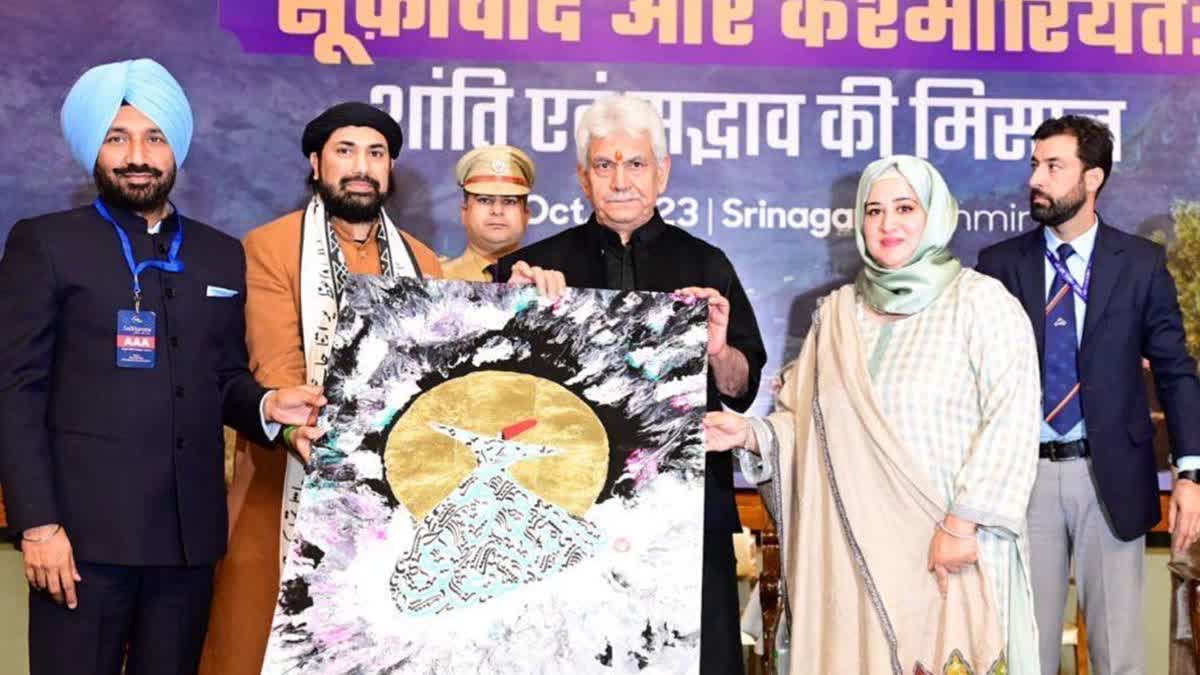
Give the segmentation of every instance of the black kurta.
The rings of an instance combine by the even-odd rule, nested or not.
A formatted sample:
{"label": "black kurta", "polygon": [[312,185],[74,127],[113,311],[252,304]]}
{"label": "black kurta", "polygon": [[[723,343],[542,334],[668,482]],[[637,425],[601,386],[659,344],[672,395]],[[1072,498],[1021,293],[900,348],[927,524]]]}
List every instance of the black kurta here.
{"label": "black kurta", "polygon": [[[721,250],[668,223],[655,211],[652,219],[632,233],[628,245],[623,247],[617,234],[591,217],[587,222],[507,255],[498,262],[498,279],[507,280],[516,261],[563,272],[570,287],[667,292],[690,286],[714,288],[731,303],[727,342],[746,357],[749,367],[748,387],[739,398],[720,394],[710,368],[708,378],[707,410],[720,410],[723,404],[740,412],[747,410],[756,396],[766,355],[752,307],[730,261]],[[707,453],[706,464],[704,570],[702,633],[702,672],[725,675],[742,671],[737,595],[731,533],[740,530],[733,489],[733,465],[731,453]]]}

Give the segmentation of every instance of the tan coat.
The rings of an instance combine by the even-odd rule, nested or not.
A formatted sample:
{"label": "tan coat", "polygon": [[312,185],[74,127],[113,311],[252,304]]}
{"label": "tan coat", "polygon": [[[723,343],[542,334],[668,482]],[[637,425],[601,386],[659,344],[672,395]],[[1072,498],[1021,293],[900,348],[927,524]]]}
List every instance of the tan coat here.
{"label": "tan coat", "polygon": [[[286,454],[282,449],[262,447],[240,436],[236,440],[233,481],[229,493],[229,551],[217,568],[210,622],[199,671],[203,675],[257,675],[261,670],[279,587],[279,535]],[[296,211],[251,231],[244,240],[247,268],[246,325],[250,367],[260,384],[272,388],[300,385],[306,381],[303,339],[300,326],[300,278],[301,226],[303,211]],[[381,274],[378,246],[373,233],[360,245],[338,229],[339,244],[348,269],[353,274]],[[425,278],[442,278],[442,269],[435,253],[407,233],[401,232]]]}

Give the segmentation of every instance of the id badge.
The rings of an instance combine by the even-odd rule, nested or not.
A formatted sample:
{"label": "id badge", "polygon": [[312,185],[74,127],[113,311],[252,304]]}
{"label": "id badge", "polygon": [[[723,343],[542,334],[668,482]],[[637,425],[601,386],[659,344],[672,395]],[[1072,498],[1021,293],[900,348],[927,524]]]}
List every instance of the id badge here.
{"label": "id badge", "polygon": [[119,310],[117,316],[116,347],[116,366],[123,368],[137,368],[148,369],[155,367],[156,355],[156,316],[154,312],[146,311]]}

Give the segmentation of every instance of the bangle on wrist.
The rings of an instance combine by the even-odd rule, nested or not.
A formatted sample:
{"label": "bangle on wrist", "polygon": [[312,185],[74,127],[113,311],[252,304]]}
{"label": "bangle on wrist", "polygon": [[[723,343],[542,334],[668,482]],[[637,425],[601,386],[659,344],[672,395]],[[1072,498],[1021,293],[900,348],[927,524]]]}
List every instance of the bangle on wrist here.
{"label": "bangle on wrist", "polygon": [[43,543],[54,537],[62,529],[60,524],[55,524],[53,530],[48,534],[38,538],[31,538],[24,534],[22,536],[23,541],[31,543]]}
{"label": "bangle on wrist", "polygon": [[974,533],[968,534],[964,534],[956,532],[949,528],[941,521],[936,521],[936,527],[952,537],[959,539],[972,539],[975,537]]}
{"label": "bangle on wrist", "polygon": [[298,428],[297,426],[289,425],[282,430],[281,437],[286,446],[291,449],[295,449],[294,439],[294,435]]}

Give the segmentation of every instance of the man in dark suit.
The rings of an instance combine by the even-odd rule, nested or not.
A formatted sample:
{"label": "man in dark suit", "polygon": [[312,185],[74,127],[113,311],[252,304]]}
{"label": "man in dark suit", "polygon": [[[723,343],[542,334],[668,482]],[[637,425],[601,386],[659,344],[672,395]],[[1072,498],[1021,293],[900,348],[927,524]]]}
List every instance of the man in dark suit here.
{"label": "man in dark suit", "polygon": [[1039,627],[1042,673],[1057,674],[1070,561],[1074,556],[1076,585],[1089,630],[1091,659],[1099,675],[1145,673],[1142,613],[1144,535],[1160,518],[1152,426],[1142,375],[1142,357],[1149,359],[1167,421],[1177,472],[1169,515],[1176,550],[1186,549],[1200,531],[1200,389],[1194,360],[1187,352],[1176,290],[1161,246],[1115,229],[1101,220],[1094,207],[1112,167],[1113,138],[1109,128],[1090,118],[1070,115],[1044,122],[1035,132],[1030,187],[1031,215],[1041,228],[983,250],[977,270],[1000,280],[1024,304],[1033,324],[1042,366],[1043,414],[1039,469],[1028,513],[1035,611]]}
{"label": "man in dark suit", "polygon": [[[577,135],[577,172],[581,187],[595,210],[588,222],[510,254],[500,260],[497,279],[524,278],[550,269],[563,272],[568,286],[662,292],[682,290],[709,302],[709,331],[708,410],[720,410],[723,403],[740,412],[754,401],[766,356],[752,308],[731,263],[720,250],[663,221],[655,206],[658,196],[665,190],[670,168],[663,123],[656,110],[646,101],[624,96],[612,96],[596,102],[582,117]],[[733,489],[733,468],[730,453],[711,453],[707,456],[704,535],[701,646],[701,672],[724,675],[743,672],[732,534],[740,529]]]}
{"label": "man in dark suit", "polygon": [[[30,584],[29,647],[32,673],[115,673],[194,673],[207,621],[214,564],[224,551],[227,537],[222,421],[269,443],[280,423],[305,425],[323,401],[318,388],[300,387],[267,392],[248,374],[244,341],[245,261],[239,241],[176,211],[167,199],[190,142],[193,118],[182,88],[161,65],[146,59],[98,66],[84,74],[69,93],[62,112],[63,129],[74,156],[94,177],[100,196],[92,205],[15,223],[0,263],[0,461],[0,481],[12,531],[20,533],[26,576]],[[306,427],[301,445],[316,433]]]}

